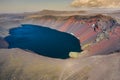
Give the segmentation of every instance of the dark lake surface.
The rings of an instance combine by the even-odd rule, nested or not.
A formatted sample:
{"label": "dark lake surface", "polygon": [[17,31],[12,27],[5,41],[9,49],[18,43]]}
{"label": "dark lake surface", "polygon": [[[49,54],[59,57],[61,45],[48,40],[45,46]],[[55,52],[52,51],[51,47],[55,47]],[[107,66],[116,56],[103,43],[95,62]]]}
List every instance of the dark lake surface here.
{"label": "dark lake surface", "polygon": [[69,52],[73,51],[74,52],[79,52],[81,51],[81,47],[78,39],[72,35],[67,33],[61,32],[56,30],[41,26],[29,24],[24,24],[19,27],[10,29],[9,34],[11,34],[4,39],[9,43],[9,48],[20,48],[25,50],[27,50],[25,49],[30,50],[38,54],[49,57],[56,58],[60,58],[64,59],[69,57]]}

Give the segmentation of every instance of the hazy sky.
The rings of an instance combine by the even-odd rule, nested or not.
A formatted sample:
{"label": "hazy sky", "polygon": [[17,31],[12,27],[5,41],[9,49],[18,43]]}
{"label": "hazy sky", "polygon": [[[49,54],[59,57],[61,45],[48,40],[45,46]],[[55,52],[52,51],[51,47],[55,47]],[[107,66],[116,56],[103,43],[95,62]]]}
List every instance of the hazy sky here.
{"label": "hazy sky", "polygon": [[120,8],[120,0],[0,0],[0,13],[7,12],[22,12],[35,11],[39,11],[44,9],[55,10],[80,10],[82,8],[94,8],[92,7],[99,8]]}
{"label": "hazy sky", "polygon": [[39,11],[44,9],[57,10],[71,10],[76,8],[72,8],[70,5],[73,0],[0,0],[0,12],[20,12],[35,11]]}

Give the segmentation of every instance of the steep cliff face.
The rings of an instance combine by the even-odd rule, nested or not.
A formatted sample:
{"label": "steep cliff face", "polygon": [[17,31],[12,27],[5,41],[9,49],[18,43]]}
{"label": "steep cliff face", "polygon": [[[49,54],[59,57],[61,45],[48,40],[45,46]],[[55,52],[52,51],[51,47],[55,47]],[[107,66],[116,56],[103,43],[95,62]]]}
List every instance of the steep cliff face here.
{"label": "steep cliff face", "polygon": [[75,36],[80,40],[82,48],[85,50],[87,50],[91,53],[89,54],[100,54],[113,52],[119,50],[120,50],[120,34],[119,36],[120,31],[120,27],[116,20],[109,16],[102,15],[98,14],[100,15],[88,15],[83,16],[78,15],[68,16],[53,16],[49,15],[39,16],[27,16],[24,20],[23,22],[28,22],[29,24],[29,21],[33,23],[34,24],[44,25],[49,27],[49,26],[54,29],[58,29],[57,30],[69,33]]}
{"label": "steep cliff face", "polygon": [[[83,50],[86,50],[90,52],[90,54],[99,54],[110,53],[116,51],[120,51],[120,31],[120,25],[118,24],[118,20],[111,17],[112,14],[103,15],[101,14],[88,14],[84,11],[80,12],[67,12],[51,11],[45,10],[40,12],[34,13],[28,13],[15,15],[15,18],[13,14],[11,18],[10,16],[12,15],[3,16],[0,19],[0,27],[5,28],[3,29],[8,29],[12,28],[21,24],[26,24],[24,23],[31,24],[35,24],[45,26],[65,32],[69,33],[75,36],[79,39]],[[1,35],[4,33],[0,33]],[[6,34],[7,36],[7,31]]]}
{"label": "steep cliff face", "polygon": [[[19,49],[13,48],[15,49],[0,49],[0,80],[120,80],[120,24],[116,23],[120,20],[113,19],[112,17],[104,15],[72,15],[71,17],[71,12],[68,16],[68,13],[64,14],[59,12],[55,12],[52,16],[53,11],[48,14],[49,11],[44,11],[41,13],[34,13],[28,14],[30,13],[25,13],[24,16],[20,17],[8,17],[12,15],[7,15],[7,18],[2,15],[2,19],[0,15],[0,38],[0,48],[6,48],[8,45],[3,38],[4,36],[8,35],[8,29],[12,28],[16,26],[16,27],[24,23],[35,24],[45,26],[65,32],[69,33],[75,36],[80,40],[83,51],[80,55],[76,54],[76,52],[71,52],[70,55],[76,59],[69,58],[69,59],[62,60],[64,59],[55,59],[35,54],[33,54],[35,53],[30,51],[26,51]],[[113,14],[108,14],[111,15]],[[103,54],[105,55],[100,55]],[[90,56],[93,55],[95,56]],[[85,57],[88,56],[90,57]]]}

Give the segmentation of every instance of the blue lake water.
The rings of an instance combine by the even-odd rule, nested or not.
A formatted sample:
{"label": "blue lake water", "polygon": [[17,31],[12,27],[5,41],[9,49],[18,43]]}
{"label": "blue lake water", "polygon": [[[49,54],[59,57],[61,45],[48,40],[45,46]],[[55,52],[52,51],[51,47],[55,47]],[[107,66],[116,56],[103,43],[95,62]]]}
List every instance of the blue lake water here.
{"label": "blue lake water", "polygon": [[72,35],[67,33],[61,32],[56,30],[41,26],[29,24],[24,24],[19,27],[10,29],[9,34],[11,34],[4,39],[9,43],[9,48],[20,48],[25,50],[27,50],[25,49],[30,50],[38,54],[49,57],[56,58],[60,58],[64,59],[69,57],[69,52],[73,51],[74,52],[79,52],[81,51],[81,47],[78,39]]}

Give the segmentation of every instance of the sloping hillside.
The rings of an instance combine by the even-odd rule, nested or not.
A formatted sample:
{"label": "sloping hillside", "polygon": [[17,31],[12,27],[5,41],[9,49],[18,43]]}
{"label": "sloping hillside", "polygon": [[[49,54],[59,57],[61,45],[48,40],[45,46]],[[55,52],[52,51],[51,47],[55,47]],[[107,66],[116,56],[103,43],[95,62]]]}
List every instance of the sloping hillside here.
{"label": "sloping hillside", "polygon": [[18,49],[0,49],[0,80],[119,80],[120,78],[120,53],[115,53],[110,55],[98,56],[84,57],[86,58],[70,59],[62,60],[58,59],[54,59],[45,57],[35,54]]}
{"label": "sloping hillside", "polygon": [[[109,13],[103,14],[89,13],[86,11],[75,11],[77,12],[71,11],[68,12],[64,11],[57,11],[43,10],[43,11],[31,13],[11,14],[0,14],[0,48],[4,48],[5,49],[0,49],[0,80],[120,80],[120,30],[120,26],[118,18],[119,18],[119,13]],[[44,56],[38,55],[35,53],[31,51],[18,49],[16,48],[11,49],[7,49],[9,44],[3,39],[8,35],[9,29],[20,26],[22,24],[27,24],[32,24],[45,26],[64,32],[66,32],[75,36],[80,40],[81,46],[83,50],[81,53],[72,52],[69,54],[74,58],[64,59],[59,59],[49,58]]]}

